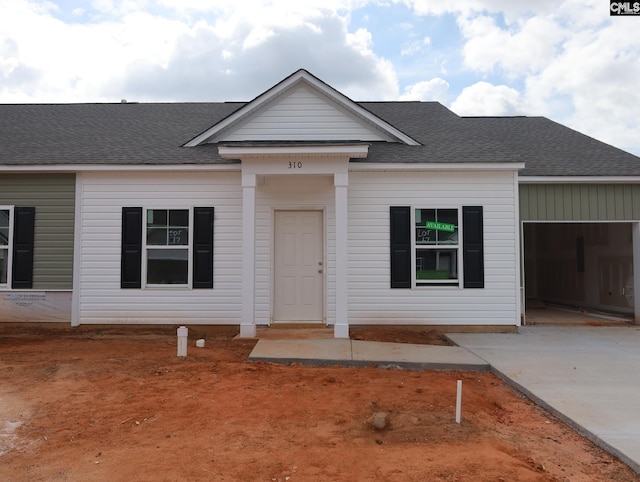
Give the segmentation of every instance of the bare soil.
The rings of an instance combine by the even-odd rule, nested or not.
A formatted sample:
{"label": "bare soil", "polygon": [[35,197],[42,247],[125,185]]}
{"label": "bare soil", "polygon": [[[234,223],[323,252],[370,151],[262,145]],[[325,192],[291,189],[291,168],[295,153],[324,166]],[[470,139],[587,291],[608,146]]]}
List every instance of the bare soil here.
{"label": "bare soil", "polygon": [[[0,326],[0,481],[172,481],[177,480],[278,481],[640,481],[639,475],[488,373],[427,371],[423,372],[360,368],[286,366],[247,361],[256,340],[234,340],[234,329],[191,330],[187,358],[177,358],[175,328],[65,329],[22,326]],[[403,341],[404,333],[380,329],[356,334],[363,339]],[[455,423],[456,380],[463,380],[462,423]],[[387,426],[380,431],[371,424],[373,413],[387,413]],[[423,342],[439,342],[439,335],[413,336]],[[207,339],[205,348],[195,348],[195,337]]]}

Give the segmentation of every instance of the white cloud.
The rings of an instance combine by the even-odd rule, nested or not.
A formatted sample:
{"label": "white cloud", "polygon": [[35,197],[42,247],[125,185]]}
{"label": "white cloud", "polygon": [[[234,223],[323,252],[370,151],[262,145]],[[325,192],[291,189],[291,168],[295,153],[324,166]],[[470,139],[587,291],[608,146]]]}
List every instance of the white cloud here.
{"label": "white cloud", "polygon": [[471,19],[460,17],[459,22],[463,35],[467,40],[463,50],[464,65],[471,69],[483,72],[492,71],[496,66],[502,69],[510,76],[516,76],[538,71],[553,59],[560,42],[564,37],[562,30],[555,22],[543,17],[533,17],[523,21],[513,28],[509,29],[503,29],[497,26],[494,18],[486,16],[479,16]]}
{"label": "white cloud", "polygon": [[[619,146],[638,146],[640,137],[640,93],[637,87],[640,83],[640,51],[637,46],[637,27],[627,22],[616,22],[603,28],[586,30],[574,36],[564,44],[562,52],[555,58],[537,75],[530,78],[527,84],[527,94],[530,99],[546,107],[550,115],[572,127],[597,138]],[[571,109],[567,112],[559,112],[552,107],[558,98],[571,98]]]}
{"label": "white cloud", "polygon": [[[129,66],[120,87],[123,97],[141,100],[161,99],[174,100],[248,100],[299,68],[305,68],[353,98],[360,99],[388,99],[397,97],[397,83],[393,66],[373,52],[371,34],[365,28],[349,34],[346,19],[331,11],[311,10],[304,16],[293,16],[282,19],[283,25],[277,23],[277,15],[269,22],[261,21],[258,26],[248,20],[236,18],[219,29],[220,20],[213,25],[203,23],[199,29],[192,29],[178,38],[169,62],[164,67],[151,62],[139,62]],[[255,36],[261,28],[268,28],[268,34]]]}
{"label": "white cloud", "polygon": [[420,40],[415,40],[408,43],[404,45],[401,51],[401,56],[411,56],[415,55],[419,53],[423,50],[425,46],[429,46],[431,43],[431,38],[427,36]]}
{"label": "white cloud", "polygon": [[124,66],[142,60],[162,65],[168,62],[174,40],[187,29],[177,22],[143,13],[128,14],[118,22],[108,21],[90,24],[66,24],[56,18],[36,4],[16,1],[10,1],[0,23],[0,32],[5,39],[5,44],[10,46],[11,56],[2,55],[4,62],[9,58],[14,66],[13,70],[2,69],[4,78],[15,76],[16,70],[31,71],[35,76],[28,89],[11,83],[0,85],[0,101],[46,102],[115,100],[103,97],[110,83],[114,82]]}
{"label": "white cloud", "polygon": [[360,28],[355,32],[351,34],[346,34],[346,43],[350,46],[354,48],[358,51],[366,55],[371,55],[372,53],[371,46],[372,48],[372,37],[370,32],[366,29]]}
{"label": "white cloud", "polygon": [[112,101],[124,98],[135,100],[247,100],[299,68],[306,68],[354,98],[367,99],[393,99],[399,94],[393,64],[373,53],[371,33],[363,29],[349,33],[347,13],[339,14],[335,10],[355,2],[329,1],[330,9],[319,9],[309,1],[296,2],[295,6],[284,1],[262,2],[173,2],[174,7],[217,9],[214,17],[193,13],[196,19],[163,17],[144,11],[147,2],[97,0],[102,16],[86,12],[93,20],[87,24],[66,24],[52,15],[55,5],[6,0],[0,20],[0,60],[0,102],[55,102]]}
{"label": "white cloud", "polygon": [[437,101],[443,104],[446,104],[448,100],[448,91],[450,86],[448,82],[440,78],[434,78],[428,81],[422,81],[412,85],[408,86],[400,97],[400,101]]}
{"label": "white cloud", "polygon": [[507,86],[503,85],[495,85],[485,82],[479,82],[471,86],[464,88],[460,95],[451,105],[451,109],[459,115],[464,116],[504,116],[525,115],[530,113],[526,102],[518,91]]}
{"label": "white cloud", "polygon": [[457,2],[434,2],[427,0],[402,0],[420,15],[454,14],[464,39],[462,54],[464,70],[478,73],[491,82],[480,82],[464,88],[452,106],[455,111],[467,115],[544,115],[606,142],[619,146],[638,146],[640,137],[640,93],[636,90],[640,82],[640,50],[637,45],[637,24],[609,16],[607,5],[599,0],[537,0],[461,0]]}
{"label": "white cloud", "polygon": [[537,12],[550,11],[557,8],[558,0],[469,0],[447,1],[419,0],[395,0],[405,4],[414,10],[417,15],[440,15],[450,13],[454,14],[471,15],[481,12],[498,13],[502,13],[508,16],[516,16],[528,12]]}

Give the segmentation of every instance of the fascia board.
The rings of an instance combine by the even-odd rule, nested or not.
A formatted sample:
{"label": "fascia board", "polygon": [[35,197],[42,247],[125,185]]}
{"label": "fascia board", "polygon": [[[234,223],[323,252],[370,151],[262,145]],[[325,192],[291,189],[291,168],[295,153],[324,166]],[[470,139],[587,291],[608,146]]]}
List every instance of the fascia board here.
{"label": "fascia board", "polygon": [[241,166],[238,162],[234,164],[195,164],[183,165],[179,164],[163,165],[151,165],[147,164],[141,165],[104,165],[94,164],[84,165],[80,164],[74,165],[67,164],[63,165],[40,165],[22,166],[18,165],[0,166],[0,172],[23,173],[55,172],[58,173],[71,173],[109,171],[179,171],[183,172],[192,171],[227,171],[232,172],[241,170]]}
{"label": "fascia board", "polygon": [[518,180],[519,184],[579,184],[613,184],[620,183],[625,184],[640,183],[640,176],[520,176]]}
{"label": "fascia board", "polygon": [[379,163],[357,162],[349,165],[349,172],[365,172],[369,171],[394,172],[404,171],[409,172],[432,171],[488,171],[509,170],[516,171],[524,168],[524,163],[515,162],[477,163]]}

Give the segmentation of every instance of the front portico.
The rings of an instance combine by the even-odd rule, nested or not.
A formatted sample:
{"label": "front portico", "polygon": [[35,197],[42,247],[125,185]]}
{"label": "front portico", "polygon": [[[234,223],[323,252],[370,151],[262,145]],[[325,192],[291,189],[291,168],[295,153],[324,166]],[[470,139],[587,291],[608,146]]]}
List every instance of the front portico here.
{"label": "front portico", "polygon": [[[242,167],[242,255],[243,259],[242,280],[242,321],[239,332],[242,337],[255,337],[257,324],[271,324],[278,321],[276,289],[275,283],[281,282],[281,278],[276,276],[277,265],[278,241],[276,221],[281,213],[290,212],[318,213],[321,218],[322,259],[318,261],[316,271],[320,272],[322,321],[334,329],[334,337],[349,338],[347,273],[348,261],[348,174],[349,160],[367,158],[368,143],[324,145],[219,145],[219,154],[225,159],[240,159]],[[307,321],[303,314],[300,321]]]}

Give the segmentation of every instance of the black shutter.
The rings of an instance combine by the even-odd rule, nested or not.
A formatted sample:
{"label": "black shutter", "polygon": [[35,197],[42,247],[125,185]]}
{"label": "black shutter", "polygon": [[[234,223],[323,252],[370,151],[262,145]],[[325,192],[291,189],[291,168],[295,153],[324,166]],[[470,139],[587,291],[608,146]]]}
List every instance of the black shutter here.
{"label": "black shutter", "polygon": [[411,288],[411,237],[410,214],[410,207],[400,207],[390,206],[390,242],[391,288]]}
{"label": "black shutter", "polygon": [[194,207],[194,214],[193,257],[193,288],[198,289],[209,289],[213,288],[213,243],[214,207]]}
{"label": "black shutter", "polygon": [[463,206],[463,254],[464,276],[464,288],[484,288],[484,267],[483,244],[483,210],[482,206]]}
{"label": "black shutter", "polygon": [[137,288],[141,288],[142,237],[143,227],[143,209],[140,207],[122,207],[122,227],[121,250],[121,288],[126,289]]}
{"label": "black shutter", "polygon": [[34,243],[35,207],[15,207],[14,212],[13,254],[12,283],[12,289],[29,289],[33,287],[33,265]]}

